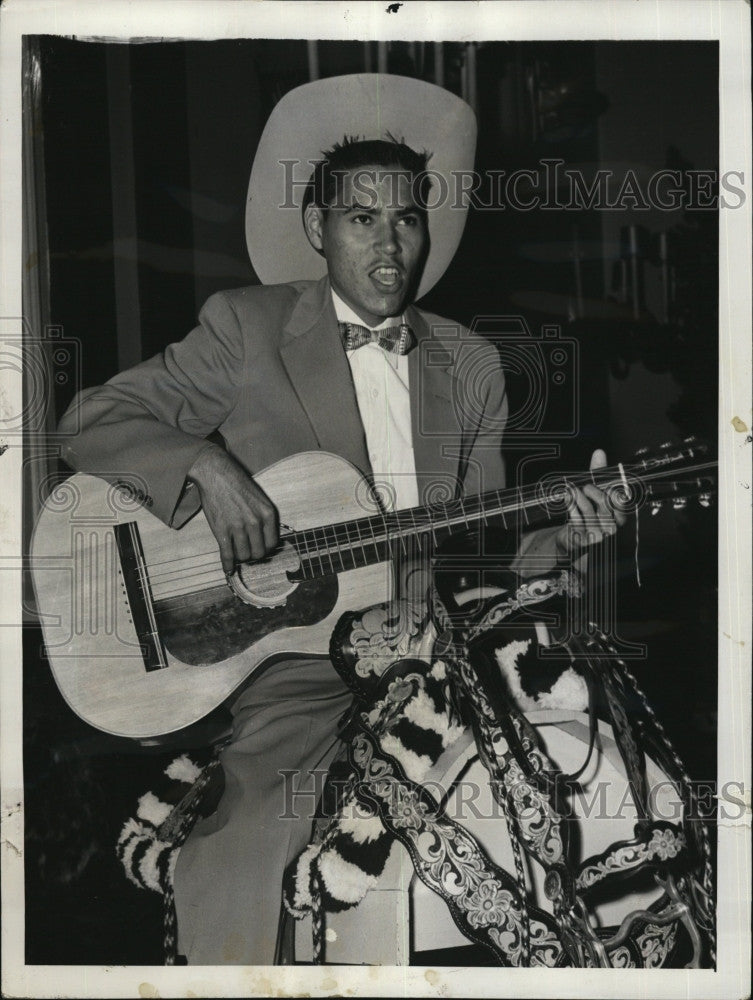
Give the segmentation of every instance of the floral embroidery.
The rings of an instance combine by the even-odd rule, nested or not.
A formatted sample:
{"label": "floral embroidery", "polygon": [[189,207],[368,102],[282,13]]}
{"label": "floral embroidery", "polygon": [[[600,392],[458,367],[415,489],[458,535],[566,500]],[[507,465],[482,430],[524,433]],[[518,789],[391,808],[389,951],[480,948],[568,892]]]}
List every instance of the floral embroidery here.
{"label": "floral embroidery", "polygon": [[578,890],[588,889],[612,874],[626,872],[658,859],[662,862],[679,855],[686,844],[684,834],[665,828],[655,828],[649,842],[625,843],[613,846],[609,851],[600,857],[588,860],[582,867],[576,882]]}
{"label": "floral embroidery", "polygon": [[555,966],[563,954],[563,946],[554,931],[539,920],[531,920],[530,932],[532,951],[531,966],[542,966],[551,968]]}
{"label": "floral embroidery", "polygon": [[662,829],[655,829],[647,846],[648,851],[657,856],[661,861],[665,861],[669,858],[673,858],[678,855],[682,846],[679,842],[675,834],[668,830]]}
{"label": "floral embroidery", "polygon": [[513,900],[510,892],[501,888],[498,884],[489,880],[480,883],[476,891],[470,894],[466,902],[469,923],[475,927],[499,924],[505,920],[505,916],[510,910]]}
{"label": "floral embroidery", "polygon": [[[383,821],[388,829],[400,830],[410,851],[417,870],[422,870],[446,901],[474,928],[487,930],[490,938],[511,965],[520,965],[522,952],[522,911],[513,893],[491,877],[488,868],[489,861],[471,835],[460,826],[438,815],[436,806],[431,807],[397,775],[390,763],[379,758],[373,738],[363,733],[354,738],[351,757],[359,770],[362,781],[360,788],[365,789],[379,801]],[[548,950],[552,949],[554,942],[547,941]]]}
{"label": "floral embroidery", "polygon": [[405,829],[409,828],[417,830],[423,825],[429,813],[428,807],[414,790],[405,788],[397,784],[393,789],[396,793],[396,803],[393,810],[392,821],[396,827]]}
{"label": "floral embroidery", "polygon": [[618,948],[611,954],[610,959],[611,963],[614,968],[635,968],[636,964],[632,958],[629,949],[623,946],[623,947]]}
{"label": "floral embroidery", "polygon": [[421,639],[428,620],[428,610],[425,602],[415,602],[402,599],[393,602],[376,605],[352,622],[350,641],[354,653],[356,674],[362,678],[379,678],[392,663],[399,659],[410,655],[413,648]]}
{"label": "floral embroidery", "polygon": [[515,612],[534,604],[540,603],[552,597],[561,595],[580,596],[581,590],[578,575],[563,569],[557,577],[536,579],[522,584],[517,588],[514,597],[497,601],[492,609],[479,623],[469,630],[470,635],[481,634],[511,615]]}
{"label": "floral embroidery", "polygon": [[643,934],[638,937],[637,941],[646,968],[657,968],[663,965],[676,937],[677,923],[670,923],[663,926],[652,924],[647,925]]}

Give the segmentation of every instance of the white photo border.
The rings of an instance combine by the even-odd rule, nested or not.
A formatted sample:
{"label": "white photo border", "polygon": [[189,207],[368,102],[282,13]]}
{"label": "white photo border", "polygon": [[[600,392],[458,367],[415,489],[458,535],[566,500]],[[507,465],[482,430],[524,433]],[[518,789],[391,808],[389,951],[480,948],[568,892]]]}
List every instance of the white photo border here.
{"label": "white photo border", "polygon": [[[2,628],[1,757],[2,765],[3,995],[8,997],[309,996],[628,997],[729,998],[747,996],[750,964],[750,858],[751,440],[751,174],[750,7],[744,0],[622,0],[535,0],[470,3],[404,1],[396,15],[386,13],[387,2],[297,2],[291,18],[291,3],[278,0],[131,0],[10,0],[3,6],[0,39],[2,134],[0,145],[0,317],[22,316],[21,51],[23,34],[52,34],[104,39],[143,38],[165,40],[239,37],[413,40],[718,40],[720,45],[720,172],[743,171],[745,203],[734,211],[720,211],[719,372],[719,788],[727,781],[743,782],[748,805],[747,816],[718,825],[718,970],[597,971],[564,969],[555,971],[398,967],[162,967],[28,966],[24,965],[23,898],[23,783],[20,728],[22,696],[20,608],[21,448],[12,442],[1,458],[4,485],[0,524],[1,591],[5,622],[17,615],[19,628]],[[0,385],[11,412],[21,412],[21,376],[4,369]]]}

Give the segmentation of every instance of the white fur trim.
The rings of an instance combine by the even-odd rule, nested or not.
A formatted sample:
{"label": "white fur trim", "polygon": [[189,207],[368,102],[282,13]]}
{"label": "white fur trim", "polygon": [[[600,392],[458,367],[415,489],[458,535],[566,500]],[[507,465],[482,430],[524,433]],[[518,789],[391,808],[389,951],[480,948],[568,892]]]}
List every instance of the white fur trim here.
{"label": "white fur trim", "polygon": [[406,704],[404,714],[406,718],[420,728],[437,733],[441,738],[443,747],[446,748],[454,742],[462,734],[463,729],[453,724],[445,713],[437,713],[434,704],[425,691],[418,691],[415,697]]}
{"label": "white fur trim", "polygon": [[366,817],[360,817],[356,815],[344,815],[339,819],[338,826],[340,831],[351,836],[356,843],[361,844],[369,843],[384,835],[385,830],[381,820],[378,816]]}
{"label": "white fur trim", "polygon": [[445,680],[447,675],[446,666],[444,662],[440,660],[436,660],[430,672],[430,676],[440,681]]}
{"label": "white fur trim", "polygon": [[497,659],[515,702],[520,710],[551,709],[568,709],[584,711],[588,708],[588,690],[585,680],[569,666],[556,681],[549,692],[543,692],[536,697],[530,697],[523,691],[517,666],[517,658],[526,652],[531,640],[520,641],[514,640],[496,652]]}
{"label": "white fur trim", "polygon": [[525,654],[531,643],[531,639],[525,640],[514,640],[508,643],[496,651],[498,661],[502,667],[509,670],[516,668],[518,657]]}
{"label": "white fur trim", "polygon": [[145,886],[159,893],[163,893],[163,888],[159,880],[159,871],[157,865],[160,857],[165,850],[169,850],[169,846],[163,841],[155,840],[145,853],[139,865],[139,873],[144,881]]}
{"label": "white fur trim", "polygon": [[150,834],[146,834],[143,827],[132,820],[126,825],[135,824],[129,831],[124,830],[125,837],[121,834],[122,848],[121,861],[128,879],[140,888],[143,888],[143,884],[133,871],[132,863],[134,851],[139,843],[146,840],[151,842],[154,837]]}
{"label": "white fur trim", "polygon": [[588,711],[588,689],[585,679],[575,672],[572,668],[568,668],[556,681],[550,692],[545,692],[540,695],[538,701],[540,707],[547,709],[553,708],[570,709],[578,711]]}
{"label": "white fur trim", "polygon": [[530,646],[531,640],[513,640],[496,651],[497,660],[500,666],[503,675],[508,684],[512,696],[518,708],[525,711],[540,708],[540,704],[537,700],[526,695],[521,686],[520,679],[517,669],[517,659],[524,654]]}
{"label": "white fur trim", "polygon": [[395,757],[403,767],[408,778],[414,781],[421,781],[432,765],[430,758],[426,754],[419,755],[412,751],[405,748],[404,744],[393,735],[384,735],[379,741],[383,751]]}
{"label": "white fur trim", "polygon": [[310,891],[310,875],[312,866],[321,849],[321,845],[315,845],[309,844],[299,857],[295,869],[294,889],[295,897],[290,903],[297,911],[305,911],[311,908],[313,901]]}
{"label": "white fur trim", "polygon": [[202,769],[195,764],[185,753],[171,762],[169,766],[165,769],[165,774],[174,780],[183,782],[189,784],[193,784],[199,777]]}
{"label": "white fur trim", "polygon": [[146,828],[134,818],[129,818],[124,825],[118,838],[117,847],[122,850],[127,839],[133,836],[141,837],[147,834]]}
{"label": "white fur trim", "polygon": [[375,877],[368,875],[355,865],[346,861],[333,850],[327,850],[320,854],[317,864],[320,875],[329,894],[335,898],[345,903],[355,904],[361,901],[369,889],[377,885],[378,881]]}
{"label": "white fur trim", "polygon": [[445,715],[437,713],[433,702],[428,696],[424,690],[418,690],[413,698],[407,702],[404,708],[404,716],[420,728],[438,733],[447,728],[447,720]]}
{"label": "white fur trim", "polygon": [[153,826],[158,827],[165,821],[172,811],[172,807],[158,799],[156,795],[151,791],[144,794],[138,801],[137,815],[139,819],[143,820],[152,824]]}
{"label": "white fur trim", "polygon": [[174,879],[178,856],[180,852],[180,847],[172,849],[168,866],[168,871],[167,876],[169,885],[174,885]]}

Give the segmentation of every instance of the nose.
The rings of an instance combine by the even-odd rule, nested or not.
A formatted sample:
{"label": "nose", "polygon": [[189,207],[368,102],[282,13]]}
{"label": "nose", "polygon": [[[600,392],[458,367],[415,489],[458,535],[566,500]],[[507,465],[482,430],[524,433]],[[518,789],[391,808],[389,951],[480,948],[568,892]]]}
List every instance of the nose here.
{"label": "nose", "polygon": [[378,248],[382,253],[393,256],[399,253],[401,249],[395,224],[390,222],[386,222],[378,228],[377,239]]}

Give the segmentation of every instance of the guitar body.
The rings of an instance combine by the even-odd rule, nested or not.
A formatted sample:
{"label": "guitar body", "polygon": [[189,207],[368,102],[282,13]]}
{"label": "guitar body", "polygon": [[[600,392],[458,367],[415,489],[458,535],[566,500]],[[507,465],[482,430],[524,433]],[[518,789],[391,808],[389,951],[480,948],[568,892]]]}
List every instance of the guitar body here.
{"label": "guitar body", "polygon": [[[54,489],[46,500],[32,539],[32,566],[38,612],[53,673],[67,704],[86,722],[111,734],[149,740],[187,728],[226,702],[258,669],[276,659],[328,655],[331,631],[345,611],[356,612],[393,600],[393,563],[409,566],[414,541],[423,557],[422,538],[429,543],[497,517],[507,533],[521,515],[525,526],[565,518],[568,481],[487,493],[384,514],[378,510],[366,482],[349,462],[322,451],[288,457],[255,477],[279,511],[282,543],[270,559],[240,567],[228,583],[222,570],[217,543],[201,511],[179,530],[169,529],[136,501],[145,494],[137,483],[110,483],[88,475],[77,474]],[[676,509],[692,494],[708,506],[715,462],[703,460],[705,445],[676,449],[666,444],[658,457],[585,474],[581,481],[599,483],[617,508],[627,511],[647,501],[653,514],[668,499]],[[479,583],[475,557],[469,559],[458,579],[458,589],[469,594]],[[452,558],[442,578],[454,578]]]}
{"label": "guitar body", "polygon": [[[333,626],[344,612],[390,599],[392,591],[392,565],[388,560],[340,572],[325,572],[299,582],[289,579],[301,562],[293,547],[285,544],[271,559],[245,567],[239,595],[228,586],[222,571],[217,543],[201,511],[179,530],[170,529],[136,502],[126,489],[89,475],[77,474],[55,489],[46,502],[35,529],[32,544],[32,563],[37,605],[51,668],[64,699],[83,720],[107,733],[135,738],[150,738],[176,731],[199,721],[237,692],[256,670],[277,659],[327,655]],[[299,531],[375,515],[359,472],[345,460],[321,451],[282,460],[254,478],[279,510],[281,528]],[[123,554],[126,541],[138,558],[135,569]],[[150,631],[160,652],[144,644],[145,628]]]}

